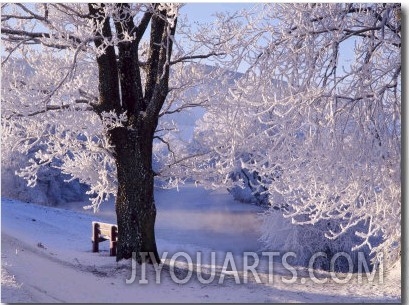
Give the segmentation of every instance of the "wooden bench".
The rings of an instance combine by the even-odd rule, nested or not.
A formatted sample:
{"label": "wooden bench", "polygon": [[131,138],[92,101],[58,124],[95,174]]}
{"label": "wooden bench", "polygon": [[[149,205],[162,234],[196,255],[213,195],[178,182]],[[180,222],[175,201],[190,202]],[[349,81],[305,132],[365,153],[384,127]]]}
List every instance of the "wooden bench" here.
{"label": "wooden bench", "polygon": [[118,231],[117,225],[106,223],[94,221],[92,223],[92,252],[99,252],[99,242],[106,241],[104,240],[109,240],[110,242],[110,256],[116,256],[117,237]]}

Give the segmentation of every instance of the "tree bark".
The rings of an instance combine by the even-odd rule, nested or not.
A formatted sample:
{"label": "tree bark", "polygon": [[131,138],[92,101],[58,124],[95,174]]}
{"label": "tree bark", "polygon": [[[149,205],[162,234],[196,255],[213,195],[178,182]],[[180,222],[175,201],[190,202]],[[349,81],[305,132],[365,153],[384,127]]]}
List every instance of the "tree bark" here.
{"label": "tree bark", "polygon": [[[117,253],[116,260],[127,259],[132,258],[132,253],[135,252],[139,264],[143,261],[154,263],[160,262],[156,244],[154,227],[156,216],[156,210],[153,191],[154,189],[154,174],[152,170],[152,134],[147,130],[137,130],[120,127],[111,131],[111,140],[115,147],[115,153],[117,169],[118,187],[116,202],[116,209],[118,229],[118,234]],[[141,257],[142,253],[153,253],[145,257]],[[155,258],[155,261],[150,260],[151,257]]]}
{"label": "tree bark", "polygon": [[[104,53],[97,58],[99,73],[99,104],[95,109],[100,116],[105,111],[114,111],[118,114],[126,112],[128,119],[124,126],[115,128],[109,131],[110,140],[114,147],[115,152],[114,156],[116,161],[118,186],[116,204],[117,223],[118,227],[117,260],[132,258],[134,252],[139,263],[143,262],[160,263],[156,244],[154,228],[156,216],[156,209],[154,199],[154,174],[152,168],[152,150],[154,133],[158,123],[159,114],[168,92],[169,68],[169,60],[172,48],[172,40],[168,37],[175,34],[175,25],[168,34],[166,30],[166,11],[161,11],[154,14],[149,11],[145,13],[139,25],[135,25],[128,4],[117,4],[118,16],[112,18],[114,22],[117,36],[121,40],[126,33],[136,38],[132,41],[122,41],[117,46],[118,58],[112,45],[107,45]],[[96,25],[103,24],[93,41],[97,47],[103,46],[104,39],[111,40],[113,35],[111,30],[110,19],[104,12],[104,4],[100,5],[89,4],[90,15]],[[138,61],[138,49],[140,40],[148,25],[151,21],[150,46],[145,91],[143,90],[140,69]]]}

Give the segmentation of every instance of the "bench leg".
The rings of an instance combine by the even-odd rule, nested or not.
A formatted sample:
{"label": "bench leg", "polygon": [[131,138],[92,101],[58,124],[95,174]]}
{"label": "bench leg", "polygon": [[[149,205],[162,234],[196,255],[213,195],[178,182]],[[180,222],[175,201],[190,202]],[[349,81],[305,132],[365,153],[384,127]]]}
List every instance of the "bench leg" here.
{"label": "bench leg", "polygon": [[92,232],[92,252],[99,252],[99,224],[94,222],[92,224],[93,229]]}
{"label": "bench leg", "polygon": [[110,256],[116,256],[117,237],[117,228],[113,226],[111,228],[110,245]]}

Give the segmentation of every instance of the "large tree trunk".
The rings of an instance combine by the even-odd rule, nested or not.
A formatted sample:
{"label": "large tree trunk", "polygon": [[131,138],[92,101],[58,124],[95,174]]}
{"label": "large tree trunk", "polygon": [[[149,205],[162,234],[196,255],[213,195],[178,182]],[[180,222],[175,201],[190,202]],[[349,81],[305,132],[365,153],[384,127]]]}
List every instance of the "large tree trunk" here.
{"label": "large tree trunk", "polygon": [[[175,34],[176,19],[169,33],[165,20],[168,16],[167,10],[157,11],[155,15],[149,9],[144,15],[140,21],[139,25],[135,25],[129,4],[116,4],[117,13],[116,18],[111,19],[110,15],[106,15],[105,4],[97,5],[89,4],[90,17],[94,20],[96,30],[94,41],[96,47],[104,46],[105,52],[97,57],[99,73],[99,103],[94,109],[99,114],[112,111],[119,115],[126,112],[128,119],[124,127],[118,127],[111,130],[109,135],[111,142],[115,148],[115,154],[117,170],[118,187],[116,203],[116,209],[118,229],[117,260],[132,258],[134,252],[139,262],[145,261],[154,263],[159,262],[154,230],[156,211],[153,192],[154,188],[154,174],[152,168],[152,145],[154,133],[157,126],[160,111],[168,93],[169,67],[169,60],[172,49],[172,39],[168,39]],[[139,65],[138,54],[139,43],[146,30],[149,23],[151,23],[150,38],[150,49],[146,66],[146,78],[144,91]],[[131,41],[121,41],[117,46],[117,51],[113,45],[103,45],[112,39],[111,22],[115,24],[116,34],[119,39],[124,38],[125,34],[136,38]],[[146,258],[142,256],[141,252],[148,253]],[[157,8],[156,3],[153,8]]]}
{"label": "large tree trunk", "polygon": [[[122,127],[111,130],[111,140],[115,147],[115,153],[117,169],[118,187],[116,203],[116,210],[118,226],[117,261],[132,258],[132,253],[135,252],[138,262],[146,261],[153,263],[159,263],[159,257],[156,245],[154,228],[156,215],[156,210],[153,191],[154,189],[154,174],[152,168],[152,139],[153,135],[148,131],[139,129],[138,130]],[[152,254],[145,257],[140,256],[142,252]],[[156,261],[152,261],[150,257],[154,257]]]}

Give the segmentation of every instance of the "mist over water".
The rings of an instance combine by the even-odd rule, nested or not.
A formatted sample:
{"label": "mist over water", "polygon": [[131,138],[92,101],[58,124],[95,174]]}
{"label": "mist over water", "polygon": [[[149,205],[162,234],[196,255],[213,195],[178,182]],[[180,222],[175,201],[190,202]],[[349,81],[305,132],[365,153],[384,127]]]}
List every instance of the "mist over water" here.
{"label": "mist over water", "polygon": [[241,254],[245,251],[259,251],[261,244],[257,241],[260,235],[259,230],[260,220],[257,215],[264,210],[259,207],[241,203],[233,200],[227,192],[219,191],[209,191],[188,185],[180,187],[178,191],[157,191],[156,198],[158,214],[157,219],[157,237],[167,239],[176,239],[187,243],[205,247],[218,251],[230,251],[236,254]]}
{"label": "mist over water", "polygon": [[[258,215],[265,210],[260,207],[235,201],[227,191],[221,190],[212,191],[206,190],[202,187],[196,187],[192,184],[181,185],[178,189],[165,190],[161,189],[155,189],[155,200],[157,208],[156,228],[156,235],[158,246],[161,250],[170,252],[187,250],[182,245],[194,245],[197,251],[203,249],[224,252],[230,251],[235,255],[242,255],[245,251],[258,252],[261,248],[261,243],[259,242],[261,221]],[[97,218],[110,223],[116,223],[115,205],[113,199],[100,205],[100,211],[95,214],[90,210],[84,211],[82,207],[88,202],[75,202],[64,204],[63,208],[73,209],[94,215]],[[170,243],[176,246],[172,249],[166,249]],[[161,247],[161,240],[165,242],[165,247]]]}

